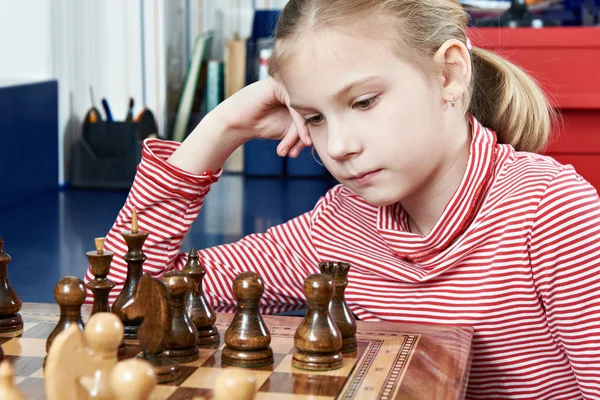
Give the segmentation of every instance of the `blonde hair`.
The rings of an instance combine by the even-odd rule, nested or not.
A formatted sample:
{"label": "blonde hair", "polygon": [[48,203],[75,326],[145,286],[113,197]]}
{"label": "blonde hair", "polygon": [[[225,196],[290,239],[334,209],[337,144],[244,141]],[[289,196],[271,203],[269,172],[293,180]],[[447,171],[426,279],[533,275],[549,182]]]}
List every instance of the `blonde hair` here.
{"label": "blonde hair", "polygon": [[[289,63],[298,45],[307,37],[306,33],[315,32],[324,27],[341,29],[382,39],[387,33],[394,42],[401,56],[428,72],[439,71],[439,66],[434,65],[433,57],[442,44],[453,38],[467,44],[467,15],[457,0],[290,0],[281,13],[275,31],[275,42],[269,69],[271,75],[278,78]],[[472,48],[472,79],[464,99],[465,112],[472,114],[484,125],[497,133],[499,142],[509,144],[521,151],[540,151],[546,146],[555,114],[543,92],[532,78],[520,68],[492,52],[479,48]]]}

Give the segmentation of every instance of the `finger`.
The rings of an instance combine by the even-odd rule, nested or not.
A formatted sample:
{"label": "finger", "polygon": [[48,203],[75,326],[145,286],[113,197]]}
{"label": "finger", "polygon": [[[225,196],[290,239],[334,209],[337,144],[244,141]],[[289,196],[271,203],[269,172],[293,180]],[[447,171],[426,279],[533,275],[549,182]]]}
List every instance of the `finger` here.
{"label": "finger", "polygon": [[305,119],[299,113],[292,108],[288,106],[290,114],[298,132],[299,137],[306,146],[312,146],[312,141],[310,137],[310,133],[307,124],[306,126]]}
{"label": "finger", "polygon": [[306,148],[307,147],[302,141],[298,140],[298,141],[293,148],[289,151],[289,155],[291,158],[295,158],[298,157],[302,150]]}
{"label": "finger", "polygon": [[296,143],[300,141],[296,127],[294,123],[290,122],[289,126],[285,130],[283,138],[278,146],[277,151],[278,154],[283,157],[287,155],[292,148],[296,145]]}
{"label": "finger", "polygon": [[306,126],[305,119],[296,111],[290,106],[290,98],[286,88],[282,83],[270,77],[270,82],[274,90],[276,98],[281,102],[286,105],[289,111],[299,136],[302,141],[308,146],[312,145],[312,142],[310,138],[310,133],[308,127]]}

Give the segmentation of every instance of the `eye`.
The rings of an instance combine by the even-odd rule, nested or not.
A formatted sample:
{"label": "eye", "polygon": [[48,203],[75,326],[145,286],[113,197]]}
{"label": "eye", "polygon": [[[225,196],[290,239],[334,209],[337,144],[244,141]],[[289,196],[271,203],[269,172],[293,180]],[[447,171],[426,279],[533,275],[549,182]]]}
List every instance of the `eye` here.
{"label": "eye", "polygon": [[308,125],[317,126],[323,123],[324,119],[324,116],[322,115],[318,115],[308,118],[305,119],[305,125]]}
{"label": "eye", "polygon": [[361,110],[368,110],[372,108],[377,104],[379,100],[379,96],[375,96],[370,98],[358,101],[353,104],[352,107]]}

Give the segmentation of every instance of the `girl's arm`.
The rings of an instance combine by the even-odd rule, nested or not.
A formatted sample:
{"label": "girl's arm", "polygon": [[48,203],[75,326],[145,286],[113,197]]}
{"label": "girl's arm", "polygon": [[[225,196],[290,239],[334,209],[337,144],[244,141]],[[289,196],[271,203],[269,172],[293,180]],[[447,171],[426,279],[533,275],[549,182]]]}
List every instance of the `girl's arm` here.
{"label": "girl's arm", "polygon": [[530,245],[530,254],[533,275],[552,335],[558,346],[565,354],[577,379],[580,389],[586,399],[600,398],[600,202],[595,189],[578,175],[571,168],[567,168],[557,175],[550,184],[540,203],[533,227]]}
{"label": "girl's arm", "polygon": [[[220,171],[194,175],[166,162],[180,144],[156,139],[147,139],[144,143],[141,162],[127,200],[105,240],[105,249],[115,253],[108,278],[116,284],[109,298],[111,305],[120,292],[126,279],[127,266],[123,258],[128,249],[120,232],[131,229],[131,219],[133,206],[137,209],[139,229],[150,233],[142,249],[147,257],[143,270],[158,278],[171,269],[182,269],[188,257],[180,248],[184,238],[198,215],[212,183],[218,179]],[[278,312],[304,307],[303,278],[318,271],[317,257],[310,241],[311,211],[286,223],[273,228],[263,234],[253,234],[236,243],[210,248],[199,252],[201,260],[207,270],[203,285],[205,294],[213,306],[231,306],[235,304],[231,286],[236,275],[243,271],[252,270],[260,274],[266,284],[262,303],[264,312]],[[94,278],[89,268],[85,279],[86,283]],[[92,293],[88,291],[87,303],[93,302]]]}

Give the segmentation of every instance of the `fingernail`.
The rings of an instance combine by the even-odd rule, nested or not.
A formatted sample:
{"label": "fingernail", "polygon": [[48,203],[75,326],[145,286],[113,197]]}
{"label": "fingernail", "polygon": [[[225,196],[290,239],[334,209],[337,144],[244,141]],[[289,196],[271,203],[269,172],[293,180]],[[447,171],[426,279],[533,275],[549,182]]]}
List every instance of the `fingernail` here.
{"label": "fingernail", "polygon": [[282,148],[278,150],[279,155],[283,157],[284,156],[287,154],[288,149],[285,147]]}

